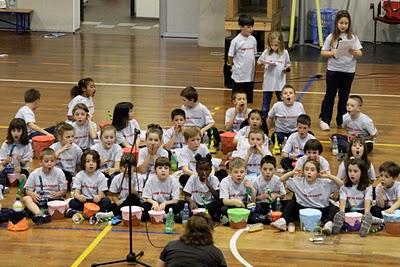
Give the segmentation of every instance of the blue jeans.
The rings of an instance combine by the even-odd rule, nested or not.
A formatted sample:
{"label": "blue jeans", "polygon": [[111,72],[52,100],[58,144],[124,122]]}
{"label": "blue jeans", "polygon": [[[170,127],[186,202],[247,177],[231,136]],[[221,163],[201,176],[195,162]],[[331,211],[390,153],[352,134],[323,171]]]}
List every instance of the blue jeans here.
{"label": "blue jeans", "polygon": [[[263,96],[262,109],[262,113],[265,118],[266,116],[267,118],[270,107],[270,104],[272,99],[273,91],[263,91]],[[281,91],[275,91],[275,94],[277,98],[277,101],[281,101]]]}

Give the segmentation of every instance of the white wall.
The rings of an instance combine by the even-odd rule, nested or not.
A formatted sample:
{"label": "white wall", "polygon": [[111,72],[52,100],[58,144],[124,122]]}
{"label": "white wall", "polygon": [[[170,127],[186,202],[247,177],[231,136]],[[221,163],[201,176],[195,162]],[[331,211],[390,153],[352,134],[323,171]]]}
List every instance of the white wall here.
{"label": "white wall", "polygon": [[137,17],[148,18],[159,18],[159,0],[136,0],[135,3],[136,11],[136,15]]}

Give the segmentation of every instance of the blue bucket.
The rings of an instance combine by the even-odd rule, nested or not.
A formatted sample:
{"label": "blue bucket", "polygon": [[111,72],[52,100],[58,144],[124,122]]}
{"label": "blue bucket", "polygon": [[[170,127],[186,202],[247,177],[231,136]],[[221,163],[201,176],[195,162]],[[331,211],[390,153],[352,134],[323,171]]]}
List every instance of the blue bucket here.
{"label": "blue bucket", "polygon": [[304,231],[313,231],[316,226],[319,225],[322,216],[322,212],[320,210],[309,208],[305,208],[307,209],[301,209],[299,212],[300,216],[300,221],[301,229]]}

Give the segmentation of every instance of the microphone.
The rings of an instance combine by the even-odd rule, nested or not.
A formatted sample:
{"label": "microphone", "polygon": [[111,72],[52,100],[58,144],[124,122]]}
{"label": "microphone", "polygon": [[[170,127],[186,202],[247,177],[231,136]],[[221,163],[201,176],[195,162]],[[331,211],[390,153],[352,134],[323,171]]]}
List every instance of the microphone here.
{"label": "microphone", "polygon": [[140,135],[141,132],[140,129],[135,128],[134,131],[135,136],[136,135]]}

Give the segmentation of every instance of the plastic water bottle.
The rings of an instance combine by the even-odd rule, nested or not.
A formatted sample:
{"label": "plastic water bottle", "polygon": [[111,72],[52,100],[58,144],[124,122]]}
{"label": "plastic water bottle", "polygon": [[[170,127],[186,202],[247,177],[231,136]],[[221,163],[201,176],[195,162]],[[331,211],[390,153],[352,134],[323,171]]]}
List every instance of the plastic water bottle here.
{"label": "plastic water bottle", "polygon": [[333,136],[332,141],[332,154],[334,155],[338,155],[339,151],[338,147],[338,143],[337,136]]}
{"label": "plastic water bottle", "polygon": [[8,4],[8,8],[11,9],[16,9],[16,5],[17,6],[16,0],[9,0]]}
{"label": "plastic water bottle", "polygon": [[171,165],[171,170],[174,171],[174,172],[178,170],[178,165],[177,158],[175,152],[172,152],[170,163]]}
{"label": "plastic water bottle", "polygon": [[282,206],[279,196],[276,200],[275,207],[275,211],[282,211]]}
{"label": "plastic water bottle", "polygon": [[20,201],[20,199],[18,196],[12,206],[12,209],[16,212],[22,212],[24,209],[24,207]]}
{"label": "plastic water bottle", "polygon": [[175,225],[174,218],[174,214],[172,208],[169,208],[169,212],[167,213],[165,225],[165,233],[170,234],[174,233],[174,223]]}
{"label": "plastic water bottle", "polygon": [[190,213],[188,205],[188,203],[185,203],[184,206],[182,213],[182,224],[185,225],[186,225],[186,224],[190,217]]}

